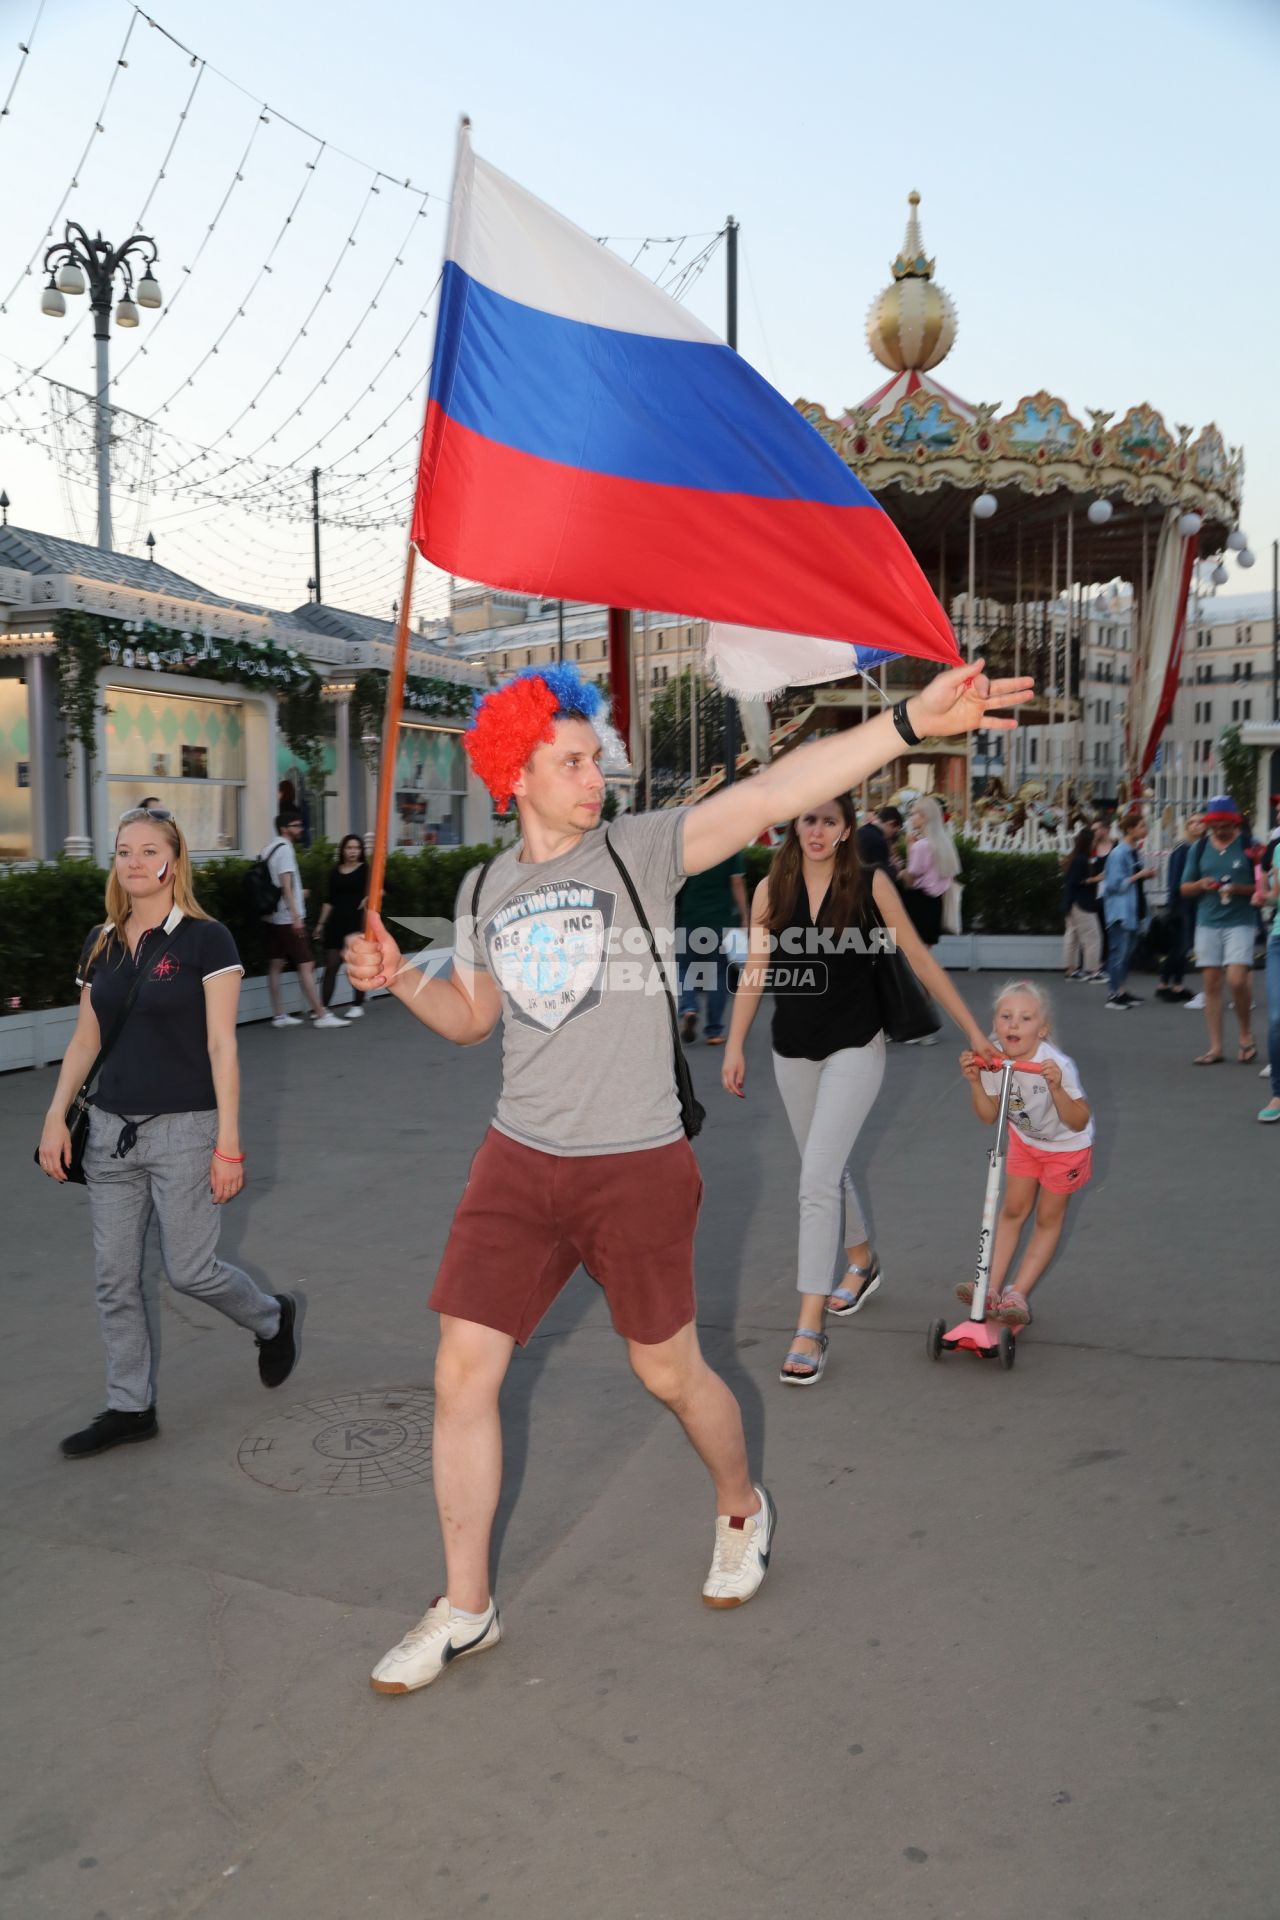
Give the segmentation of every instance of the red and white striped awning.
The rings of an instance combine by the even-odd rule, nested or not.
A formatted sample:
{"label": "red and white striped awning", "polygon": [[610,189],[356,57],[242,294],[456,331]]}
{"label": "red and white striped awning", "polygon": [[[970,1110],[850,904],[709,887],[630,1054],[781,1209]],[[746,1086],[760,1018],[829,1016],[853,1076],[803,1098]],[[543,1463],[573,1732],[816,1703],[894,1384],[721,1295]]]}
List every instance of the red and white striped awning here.
{"label": "red and white striped awning", "polygon": [[[963,420],[972,421],[976,416],[976,409],[934,378],[930,373],[910,369],[893,375],[861,403],[860,411],[869,411],[872,425],[889,416],[902,400],[918,393],[926,399],[936,397]],[[845,414],[846,422],[852,416]]]}

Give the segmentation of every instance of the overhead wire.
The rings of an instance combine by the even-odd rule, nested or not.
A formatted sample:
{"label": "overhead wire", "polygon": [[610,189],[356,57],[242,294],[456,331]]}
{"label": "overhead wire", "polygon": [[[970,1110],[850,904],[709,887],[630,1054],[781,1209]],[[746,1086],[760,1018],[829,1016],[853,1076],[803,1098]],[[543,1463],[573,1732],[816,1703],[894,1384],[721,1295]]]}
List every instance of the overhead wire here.
{"label": "overhead wire", "polygon": [[314,179],[325,149],[322,142],[316,149],[314,159],[307,161],[303,181],[263,262],[244,295],[236,302],[231,317],[190,373],[174,389],[155,411],[158,416],[166,413],[178,395],[191,386],[211,358],[216,356],[236,322],[245,317],[245,312],[263,279],[273,272],[272,263],[279,248],[293,223],[304,198]]}
{"label": "overhead wire", "polygon": [[[164,181],[204,72],[204,66],[201,62],[184,105],[179,113],[172,136],[150,188],[133,225],[134,233],[140,229],[160,184]],[[86,306],[70,328],[64,330],[57,344],[46,358],[30,373],[38,375],[54,362],[88,323],[92,311]]]}
{"label": "overhead wire", "polygon": [[[326,143],[335,154],[392,185],[419,196],[435,199],[446,205],[449,197],[417,186],[411,179],[375,166],[370,162],[339,147],[330,141]],[[204,59],[157,19],[131,0],[135,14],[190,58]],[[308,139],[318,141],[322,138],[274,105],[268,108],[274,116]],[[211,71],[227,84],[248,98],[257,98],[255,92],[212,63],[206,61]]]}
{"label": "overhead wire", "polygon": [[44,11],[45,0],[39,0],[35,19],[25,41],[18,41],[19,59],[17,67],[0,111],[0,120],[8,116],[20,81],[23,76],[28,58]]}
{"label": "overhead wire", "polygon": [[53,233],[57,223],[72,193],[79,185],[79,175],[87,160],[97,137],[105,132],[105,118],[111,97],[121,72],[128,67],[126,55],[136,20],[131,18],[113,68],[104,96],[82,154],[43,234],[0,306],[0,315],[7,312],[9,302],[27,277]]}

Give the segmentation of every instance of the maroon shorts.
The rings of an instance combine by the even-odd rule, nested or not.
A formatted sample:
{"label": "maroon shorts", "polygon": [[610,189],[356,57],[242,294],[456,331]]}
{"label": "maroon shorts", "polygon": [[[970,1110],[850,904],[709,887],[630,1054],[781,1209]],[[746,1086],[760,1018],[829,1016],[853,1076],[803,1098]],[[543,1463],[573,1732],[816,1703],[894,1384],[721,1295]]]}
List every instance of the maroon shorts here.
{"label": "maroon shorts", "polygon": [[527,1147],[491,1127],[472,1162],[468,1183],[457,1210],[429,1304],[437,1311],[491,1327],[525,1343],[580,1263],[604,1291],[616,1331],[627,1340],[657,1345],[694,1320],[693,1241],[703,1189],[698,1163],[686,1139],[649,1150],[577,1157],[554,1155]]}
{"label": "maroon shorts", "polygon": [[311,945],[306,933],[291,925],[281,925],[269,923],[266,928],[268,958],[292,962],[295,966],[314,960]]}

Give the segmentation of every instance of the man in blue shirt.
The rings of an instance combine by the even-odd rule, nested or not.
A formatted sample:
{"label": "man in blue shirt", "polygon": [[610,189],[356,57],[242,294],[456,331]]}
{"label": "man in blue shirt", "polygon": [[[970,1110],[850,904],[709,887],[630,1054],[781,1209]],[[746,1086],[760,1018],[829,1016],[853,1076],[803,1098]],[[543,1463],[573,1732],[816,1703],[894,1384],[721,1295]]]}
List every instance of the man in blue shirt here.
{"label": "man in blue shirt", "polygon": [[1251,1029],[1252,1003],[1250,975],[1255,943],[1255,915],[1251,901],[1256,884],[1239,813],[1229,794],[1210,798],[1204,811],[1207,834],[1193,849],[1183,870],[1181,896],[1196,903],[1195,955],[1202,972],[1209,1047],[1195,1064],[1216,1064],[1223,1060],[1223,974],[1231,992],[1239,1026],[1239,1061],[1246,1065],[1258,1056]]}
{"label": "man in blue shirt", "polygon": [[1146,824],[1139,814],[1125,821],[1121,839],[1108,855],[1103,874],[1101,890],[1107,933],[1108,1010],[1127,1011],[1142,1004],[1141,998],[1124,990],[1140,926],[1139,899],[1140,882],[1154,877],[1154,868],[1139,866],[1139,849],[1145,840]]}

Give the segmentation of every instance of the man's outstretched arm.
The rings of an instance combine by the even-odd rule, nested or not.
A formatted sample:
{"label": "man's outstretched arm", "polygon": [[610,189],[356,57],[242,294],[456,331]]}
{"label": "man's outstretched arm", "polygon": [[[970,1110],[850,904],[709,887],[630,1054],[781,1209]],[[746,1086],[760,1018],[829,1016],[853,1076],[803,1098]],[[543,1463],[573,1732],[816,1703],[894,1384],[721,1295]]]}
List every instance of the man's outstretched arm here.
{"label": "man's outstretched arm", "polygon": [[[849,790],[907,750],[889,711],[856,728],[794,750],[749,779],[726,788],[691,809],[685,823],[683,855],[686,873],[700,873],[755,840],[765,828]],[[907,718],[918,736],[955,736],[981,727],[991,730],[1011,730],[1017,720],[993,717],[994,710],[1019,705],[1032,696],[1032,681],[1028,678],[988,681],[981,660],[942,673],[907,702]]]}

